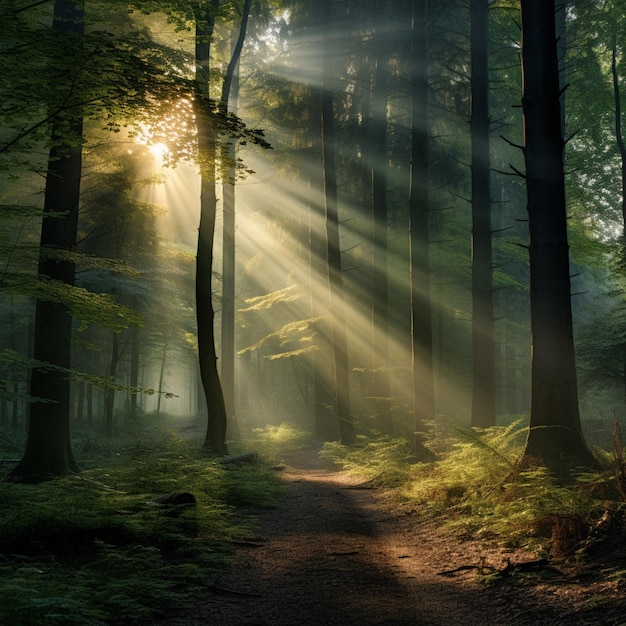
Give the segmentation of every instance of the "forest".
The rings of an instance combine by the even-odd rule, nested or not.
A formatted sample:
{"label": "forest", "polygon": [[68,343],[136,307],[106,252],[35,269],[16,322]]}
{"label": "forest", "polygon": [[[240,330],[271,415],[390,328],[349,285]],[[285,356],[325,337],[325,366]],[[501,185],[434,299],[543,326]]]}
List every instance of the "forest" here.
{"label": "forest", "polygon": [[[0,624],[90,624],[621,624],[626,618],[626,461],[622,432],[626,427],[626,132],[622,107],[626,85],[626,15],[618,0],[0,0],[0,485]],[[402,574],[381,562],[383,552],[407,561]],[[280,596],[276,585],[285,572],[292,582]],[[308,551],[326,554],[322,561],[308,561]]]}

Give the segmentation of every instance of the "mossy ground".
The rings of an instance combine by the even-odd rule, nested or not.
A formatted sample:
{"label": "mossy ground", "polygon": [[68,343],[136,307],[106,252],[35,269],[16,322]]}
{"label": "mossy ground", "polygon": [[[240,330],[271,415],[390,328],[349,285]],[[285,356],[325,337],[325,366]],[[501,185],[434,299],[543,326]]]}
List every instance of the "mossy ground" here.
{"label": "mossy ground", "polygon": [[[249,537],[254,531],[238,513],[239,507],[267,507],[276,502],[282,488],[276,472],[257,459],[254,464],[221,464],[218,459],[207,457],[199,442],[162,434],[142,444],[129,438],[117,441],[117,453],[110,454],[112,441],[90,458],[82,473],[31,486],[0,481],[0,501],[3,511],[0,527],[0,623],[16,625],[82,625],[140,623],[184,606],[189,597],[199,592],[212,573],[224,567],[232,557],[234,544]],[[177,490],[194,494],[196,506],[169,508],[155,503],[156,498]]]}

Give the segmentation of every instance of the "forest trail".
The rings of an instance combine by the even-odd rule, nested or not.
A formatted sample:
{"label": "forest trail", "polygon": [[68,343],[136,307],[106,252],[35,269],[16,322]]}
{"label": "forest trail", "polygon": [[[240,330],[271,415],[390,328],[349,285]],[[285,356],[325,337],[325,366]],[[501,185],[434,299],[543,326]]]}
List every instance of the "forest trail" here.
{"label": "forest trail", "polygon": [[[289,489],[277,508],[257,513],[261,538],[257,542],[238,548],[239,563],[208,582],[206,597],[199,597],[187,613],[157,623],[161,626],[252,626],[322,626],[375,625],[450,626],[619,624],[620,620],[605,621],[606,612],[597,622],[589,611],[579,612],[589,594],[581,594],[580,585],[563,581],[528,585],[510,584],[505,580],[489,586],[479,582],[475,566],[483,563],[500,571],[509,559],[514,564],[532,561],[537,556],[520,551],[508,552],[498,546],[464,539],[440,528],[436,522],[405,511],[383,491],[337,470],[318,458],[316,450],[305,450],[291,456],[282,473]],[[458,570],[446,576],[440,572]]]}

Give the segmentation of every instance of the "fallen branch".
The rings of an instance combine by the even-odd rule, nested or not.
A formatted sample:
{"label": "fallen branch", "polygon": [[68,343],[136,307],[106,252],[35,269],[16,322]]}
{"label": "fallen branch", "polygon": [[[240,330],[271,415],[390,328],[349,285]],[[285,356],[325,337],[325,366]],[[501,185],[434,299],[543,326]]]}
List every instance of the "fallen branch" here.
{"label": "fallen branch", "polygon": [[508,558],[505,567],[499,570],[496,568],[485,564],[482,558],[478,565],[465,565],[449,570],[438,572],[437,575],[446,576],[452,576],[457,573],[470,570],[478,570],[482,573],[488,573],[500,576],[506,576],[518,573],[537,571],[544,571],[548,570],[562,575],[562,572],[550,565],[548,559],[542,559],[514,564]]}

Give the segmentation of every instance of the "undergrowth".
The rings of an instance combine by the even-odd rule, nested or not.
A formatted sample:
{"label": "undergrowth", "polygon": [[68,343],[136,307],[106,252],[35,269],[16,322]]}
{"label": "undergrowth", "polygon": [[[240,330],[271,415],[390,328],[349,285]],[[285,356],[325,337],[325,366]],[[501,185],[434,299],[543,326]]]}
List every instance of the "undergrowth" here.
{"label": "undergrowth", "polygon": [[262,453],[262,457],[268,462],[276,463],[282,461],[285,454],[292,453],[298,450],[304,449],[310,446],[312,439],[310,433],[297,428],[289,423],[283,423],[278,426],[269,425],[262,428],[255,428],[251,431],[248,444],[254,447],[258,446]]}
{"label": "undergrowth", "polygon": [[373,441],[359,436],[356,446],[346,447],[333,442],[325,444],[322,455],[349,471],[395,491],[398,497],[413,508],[445,520],[446,524],[470,536],[496,539],[511,547],[523,546],[561,556],[571,555],[591,533],[594,526],[608,510],[616,511],[624,507],[619,478],[623,473],[623,457],[612,459],[610,453],[598,451],[606,469],[578,474],[570,485],[559,484],[547,470],[540,467],[521,470],[517,464],[522,455],[527,428],[517,421],[507,426],[478,430],[441,422],[431,426],[425,442],[427,447],[436,454],[436,461],[427,463],[418,462],[412,457],[410,444],[406,439],[383,437]]}
{"label": "undergrowth", "polygon": [[[196,445],[170,437],[156,448],[136,448],[79,474],[34,486],[0,482],[0,504],[3,512],[0,527],[0,623],[15,625],[93,625],[139,623],[184,606],[190,595],[199,591],[213,572],[223,567],[232,559],[233,543],[249,537],[253,531],[237,515],[237,506],[267,507],[276,502],[282,490],[277,474],[261,463],[251,465],[222,464],[207,457]],[[179,490],[195,495],[196,506],[172,508],[159,505],[154,499]]]}

